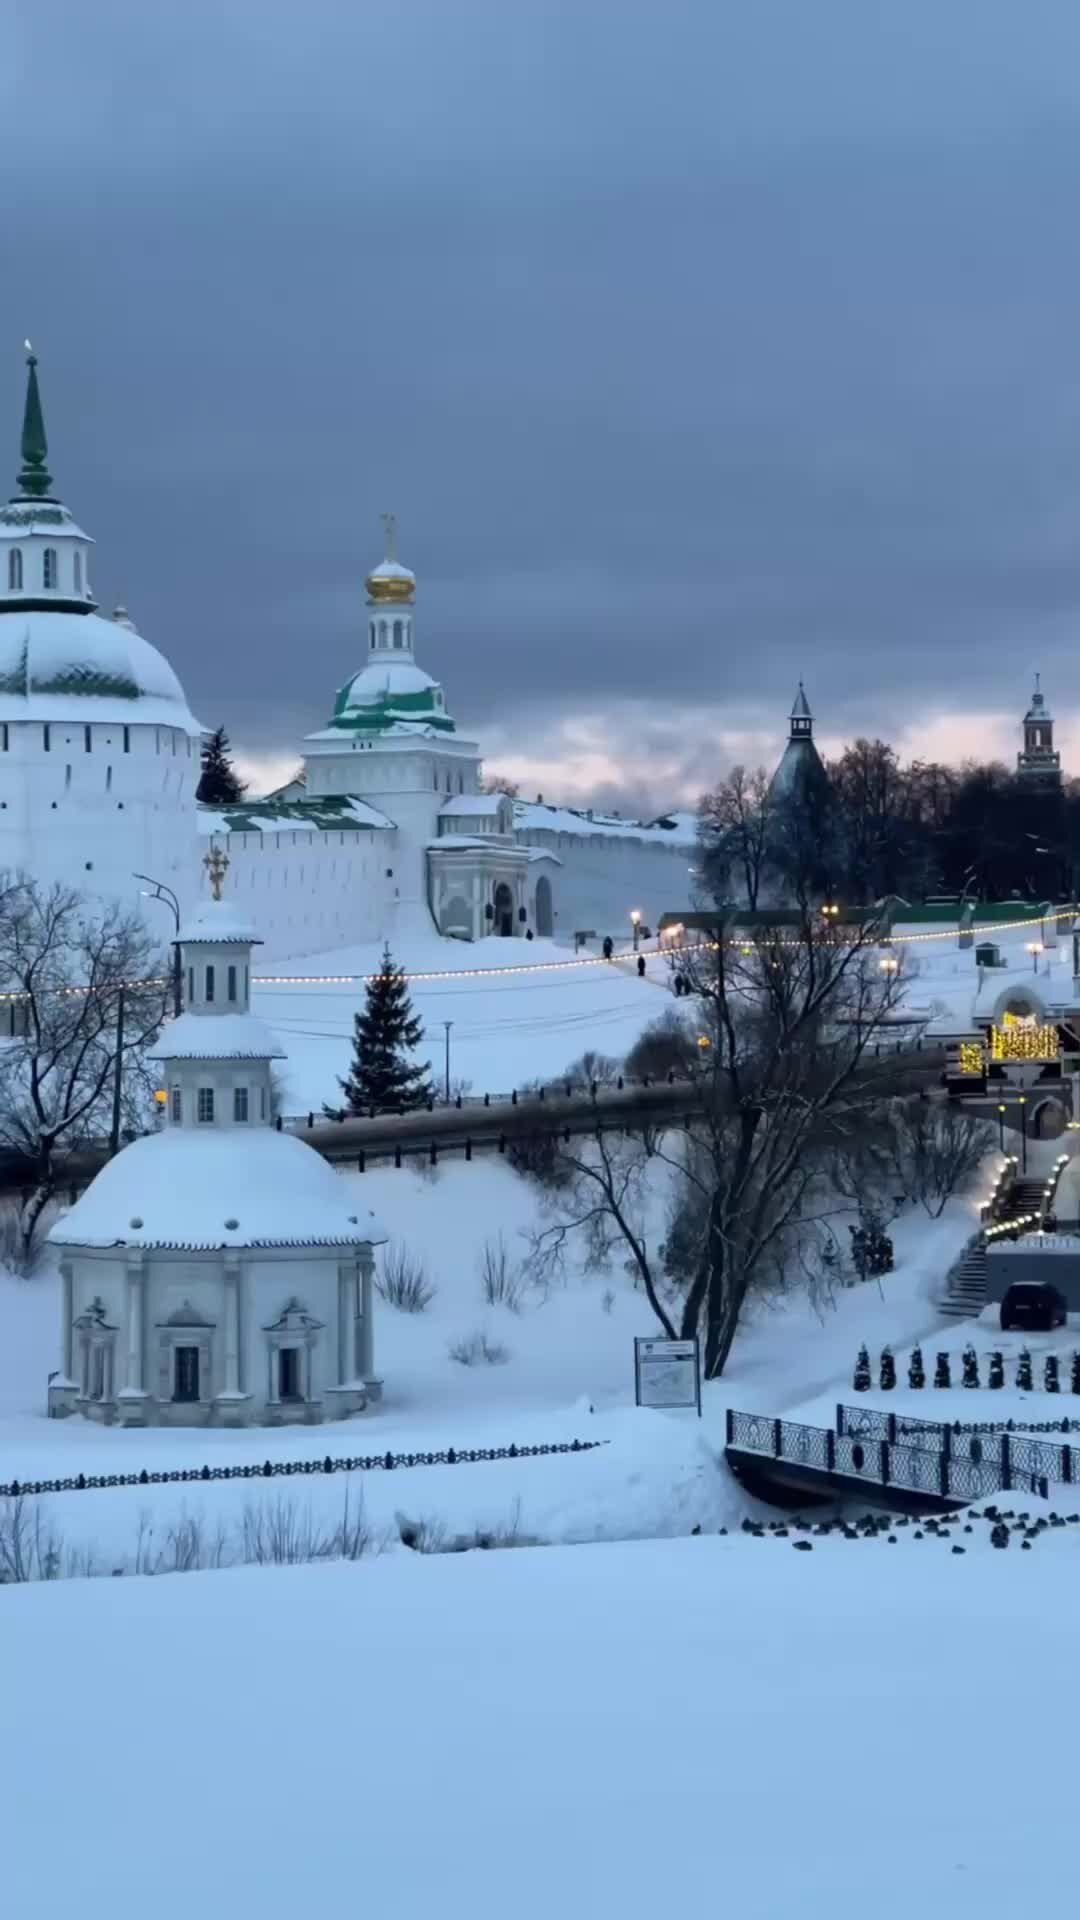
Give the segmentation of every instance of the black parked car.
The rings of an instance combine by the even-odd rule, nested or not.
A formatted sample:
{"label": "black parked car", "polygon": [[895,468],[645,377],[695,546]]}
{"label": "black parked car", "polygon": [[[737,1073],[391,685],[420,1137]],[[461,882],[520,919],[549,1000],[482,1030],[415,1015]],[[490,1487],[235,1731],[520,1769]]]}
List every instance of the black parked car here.
{"label": "black parked car", "polygon": [[1067,1320],[1066,1300],[1056,1287],[1046,1282],[1029,1281],[1015,1283],[1009,1286],[1001,1302],[1000,1325],[1002,1330],[1049,1331],[1065,1325]]}

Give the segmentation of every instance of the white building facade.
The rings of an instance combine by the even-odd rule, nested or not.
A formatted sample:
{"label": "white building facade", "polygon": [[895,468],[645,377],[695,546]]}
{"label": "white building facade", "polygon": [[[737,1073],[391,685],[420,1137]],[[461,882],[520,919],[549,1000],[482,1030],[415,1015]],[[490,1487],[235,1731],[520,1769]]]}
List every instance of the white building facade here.
{"label": "white building facade", "polygon": [[543,807],[511,808],[500,796],[483,793],[479,745],[459,734],[441,686],[417,663],[415,575],[397,560],[390,517],[385,557],[367,578],[362,663],[339,690],[329,722],[305,740],[303,779],[278,796],[219,809],[197,806],[202,729],[169,662],[139,634],[123,607],[102,618],[92,594],[93,543],[53,491],[36,363],[30,354],[16,494],[0,511],[0,868],[139,908],[164,940],[170,932],[159,907],[145,904],[146,877],[175,894],[183,911],[206,891],[200,861],[208,845],[228,853],[231,894],[258,923],[271,961],[434,932],[459,939],[553,937],[569,942],[576,931],[625,933],[635,909],[647,924],[689,900],[688,841],[680,819],[644,826]]}
{"label": "white building facade", "polygon": [[[374,1247],[387,1237],[372,1215],[356,1207],[342,1178],[311,1147],[272,1126],[271,1062],[282,1055],[271,1032],[250,1013],[251,955],[257,936],[234,908],[212,898],[180,929],[186,1011],[166,1026],[156,1049],[166,1096],[164,1130],[135,1141],[109,1162],[48,1236],[61,1255],[64,1372],[49,1385],[50,1413],[79,1413],[109,1424],[224,1425],[311,1423],[356,1413],[382,1395],[374,1359]],[[218,886],[225,861],[211,856]]]}

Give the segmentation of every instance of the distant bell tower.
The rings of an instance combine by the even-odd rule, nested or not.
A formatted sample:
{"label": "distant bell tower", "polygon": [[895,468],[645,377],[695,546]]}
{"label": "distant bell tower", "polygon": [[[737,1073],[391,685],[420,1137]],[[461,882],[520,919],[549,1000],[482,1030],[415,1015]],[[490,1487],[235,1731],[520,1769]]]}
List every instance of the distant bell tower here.
{"label": "distant bell tower", "polygon": [[1017,770],[1019,775],[1034,784],[1050,787],[1060,787],[1062,779],[1060,756],[1053,743],[1053,718],[1040,688],[1040,676],[1037,672],[1031,703],[1023,719],[1023,747],[1017,757]]}

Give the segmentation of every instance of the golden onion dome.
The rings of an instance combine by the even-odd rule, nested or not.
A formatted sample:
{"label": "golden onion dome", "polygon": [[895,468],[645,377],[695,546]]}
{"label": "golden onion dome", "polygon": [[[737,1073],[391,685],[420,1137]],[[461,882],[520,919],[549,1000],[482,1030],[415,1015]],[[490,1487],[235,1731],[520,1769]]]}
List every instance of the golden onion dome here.
{"label": "golden onion dome", "polygon": [[396,516],[391,513],[383,514],[385,537],[384,559],[368,576],[365,583],[369,602],[376,605],[405,604],[412,602],[416,585],[414,574],[398,562],[396,556]]}
{"label": "golden onion dome", "polygon": [[378,605],[412,603],[415,591],[415,575],[392,559],[385,559],[368,575],[365,583],[369,602]]}

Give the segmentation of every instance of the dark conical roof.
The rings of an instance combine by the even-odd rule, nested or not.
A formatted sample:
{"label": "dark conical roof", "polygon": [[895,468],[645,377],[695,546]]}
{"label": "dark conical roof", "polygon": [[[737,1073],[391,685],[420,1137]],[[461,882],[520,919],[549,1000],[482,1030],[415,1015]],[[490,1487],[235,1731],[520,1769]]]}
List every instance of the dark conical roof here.
{"label": "dark conical roof", "polygon": [[37,375],[37,359],[27,342],[27,362],[28,374],[20,449],[23,465],[17,477],[18,499],[47,499],[51,497],[52,479],[46,464],[48,448]]}
{"label": "dark conical roof", "polygon": [[791,710],[790,718],[808,719],[812,720],[813,716],[807,700],[803,683],[800,678],[797,694]]}

